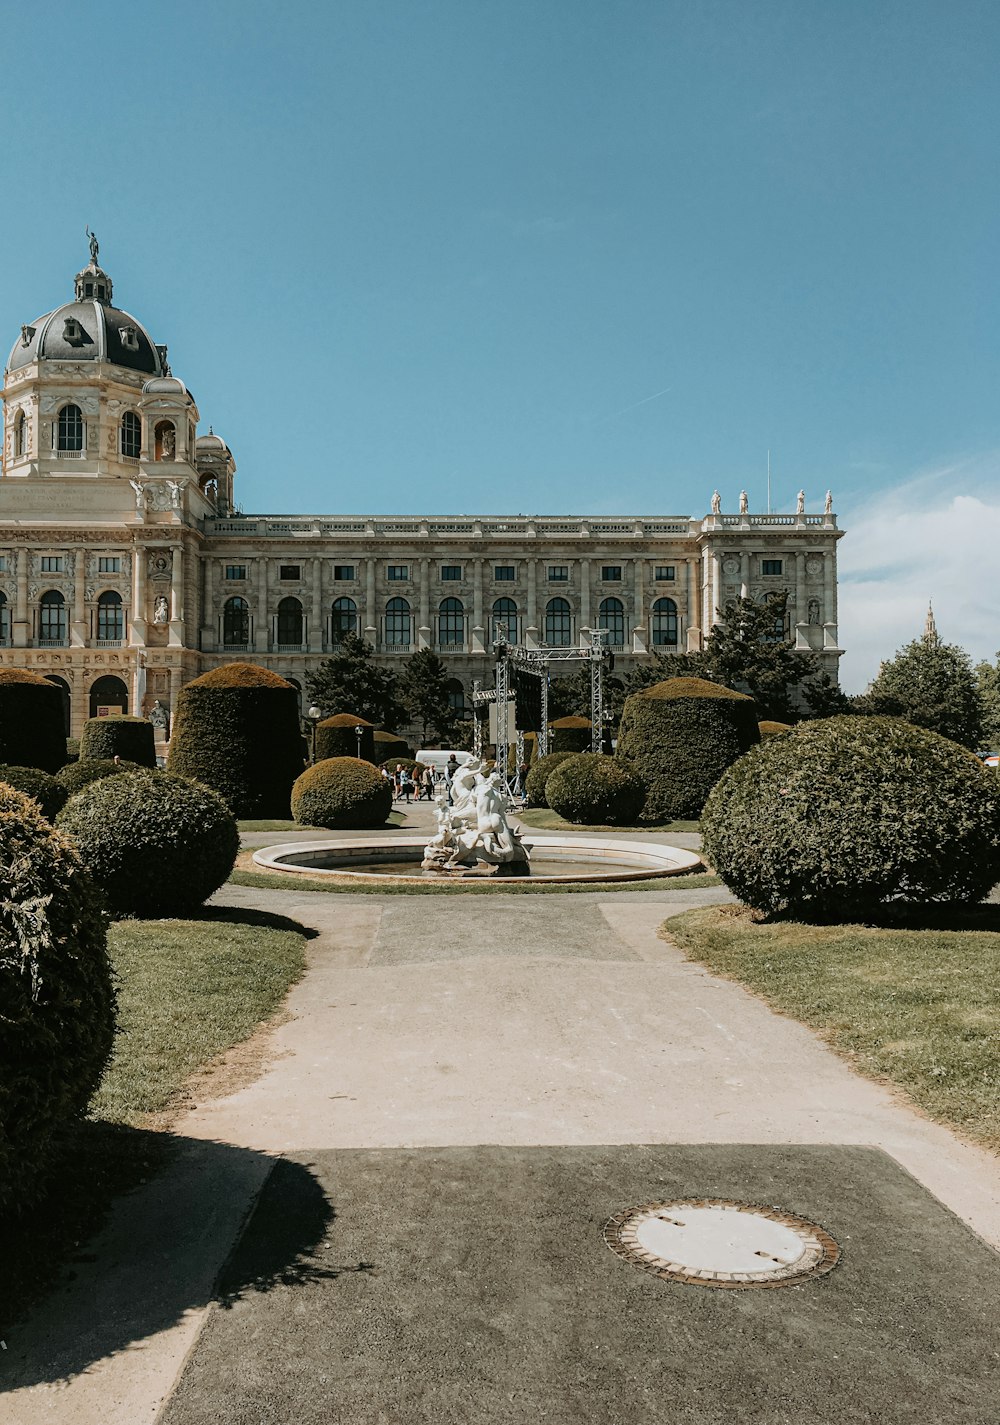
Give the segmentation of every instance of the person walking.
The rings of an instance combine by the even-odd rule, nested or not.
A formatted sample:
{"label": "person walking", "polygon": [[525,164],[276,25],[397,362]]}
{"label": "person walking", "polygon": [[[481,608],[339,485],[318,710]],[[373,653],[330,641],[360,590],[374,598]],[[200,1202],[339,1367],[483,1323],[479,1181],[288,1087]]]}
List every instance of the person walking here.
{"label": "person walking", "polygon": [[409,805],[412,801],[412,795],[414,788],[414,784],[409,769],[405,767],[401,767],[400,774],[400,795]]}

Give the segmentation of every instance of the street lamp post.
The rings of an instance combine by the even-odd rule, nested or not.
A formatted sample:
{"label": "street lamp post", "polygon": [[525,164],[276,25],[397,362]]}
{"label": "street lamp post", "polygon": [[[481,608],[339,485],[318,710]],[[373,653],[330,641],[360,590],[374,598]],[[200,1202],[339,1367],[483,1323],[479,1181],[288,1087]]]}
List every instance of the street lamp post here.
{"label": "street lamp post", "polygon": [[310,723],[311,731],[311,762],[315,764],[316,756],[316,731],[318,723],[322,717],[322,710],[317,706],[314,705],[309,707],[306,716]]}
{"label": "street lamp post", "polygon": [[363,733],[363,727],[360,725],[356,725],[354,730],[355,732],[357,747],[357,756],[360,761],[361,759],[361,749]]}

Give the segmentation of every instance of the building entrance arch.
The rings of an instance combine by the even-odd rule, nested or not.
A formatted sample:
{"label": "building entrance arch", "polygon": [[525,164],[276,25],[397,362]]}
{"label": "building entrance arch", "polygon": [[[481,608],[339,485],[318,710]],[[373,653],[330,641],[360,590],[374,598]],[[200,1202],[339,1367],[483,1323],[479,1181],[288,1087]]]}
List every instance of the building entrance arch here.
{"label": "building entrance arch", "polygon": [[[89,697],[90,701],[89,717],[102,716],[101,709],[113,709],[118,716],[128,714],[128,690],[126,684],[118,677],[111,675],[104,675],[96,680],[90,689]],[[116,715],[105,712],[103,715]]]}

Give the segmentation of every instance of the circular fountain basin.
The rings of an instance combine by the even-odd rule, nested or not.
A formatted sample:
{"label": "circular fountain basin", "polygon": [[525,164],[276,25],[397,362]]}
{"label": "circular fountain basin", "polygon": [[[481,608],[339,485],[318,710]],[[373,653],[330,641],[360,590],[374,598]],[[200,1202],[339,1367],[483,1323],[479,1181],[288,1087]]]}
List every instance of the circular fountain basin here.
{"label": "circular fountain basin", "polygon": [[[686,873],[702,864],[696,853],[662,843],[640,843],[608,839],[565,836],[523,837],[523,844],[530,850],[530,875],[511,874],[501,865],[488,882],[533,883],[639,881]],[[347,837],[283,844],[257,850],[252,860],[264,869],[314,877],[349,877],[462,883],[462,876],[448,873],[426,873],[421,869],[427,835],[413,835],[365,841]]]}

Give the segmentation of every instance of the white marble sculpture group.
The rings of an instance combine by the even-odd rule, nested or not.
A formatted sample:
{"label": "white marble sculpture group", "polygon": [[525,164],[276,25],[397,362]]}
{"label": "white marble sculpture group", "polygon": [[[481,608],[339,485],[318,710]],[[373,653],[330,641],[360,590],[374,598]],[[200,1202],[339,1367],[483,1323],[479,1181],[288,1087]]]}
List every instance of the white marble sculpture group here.
{"label": "white marble sculpture group", "polygon": [[452,805],[448,805],[442,791],[436,799],[437,832],[425,848],[422,867],[425,872],[444,874],[494,874],[498,865],[508,867],[507,874],[527,874],[529,870],[529,852],[522,842],[520,830],[507,821],[502,781],[496,772],[485,774],[481,760],[473,759],[456,772],[451,783]]}

